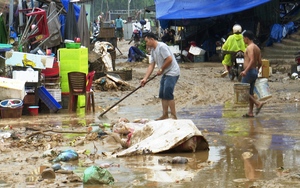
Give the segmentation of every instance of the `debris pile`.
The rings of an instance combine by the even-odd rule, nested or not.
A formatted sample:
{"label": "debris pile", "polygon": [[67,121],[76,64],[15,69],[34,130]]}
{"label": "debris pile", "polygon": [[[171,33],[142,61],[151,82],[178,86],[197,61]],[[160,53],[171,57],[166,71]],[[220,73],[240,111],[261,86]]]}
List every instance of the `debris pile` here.
{"label": "debris pile", "polygon": [[133,90],[134,88],[132,87],[126,82],[121,79],[119,75],[111,73],[107,73],[106,76],[100,78],[95,80],[94,83],[95,89],[103,91],[107,91],[111,90],[118,91],[122,91]]}

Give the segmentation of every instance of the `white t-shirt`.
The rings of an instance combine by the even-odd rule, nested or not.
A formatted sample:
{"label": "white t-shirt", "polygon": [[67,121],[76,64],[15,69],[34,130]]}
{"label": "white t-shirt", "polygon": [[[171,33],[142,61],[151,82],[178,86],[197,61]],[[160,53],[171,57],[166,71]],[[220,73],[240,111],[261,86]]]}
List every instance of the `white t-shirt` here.
{"label": "white t-shirt", "polygon": [[174,55],[166,44],[162,42],[158,42],[156,48],[151,50],[151,63],[156,63],[159,69],[160,68],[161,68],[164,63],[164,61],[167,57],[172,56],[172,62],[169,67],[168,67],[164,70],[164,74],[171,76],[179,76],[180,74],[180,69],[178,64],[176,60]]}

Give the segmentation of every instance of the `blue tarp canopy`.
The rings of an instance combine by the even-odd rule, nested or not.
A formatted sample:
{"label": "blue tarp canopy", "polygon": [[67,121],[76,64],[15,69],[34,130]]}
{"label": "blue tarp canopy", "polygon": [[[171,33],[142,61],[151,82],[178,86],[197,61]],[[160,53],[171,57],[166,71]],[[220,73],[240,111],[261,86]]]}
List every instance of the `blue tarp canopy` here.
{"label": "blue tarp canopy", "polygon": [[271,0],[155,0],[156,10],[156,18],[160,20],[181,19],[185,19],[204,18],[217,16],[232,13],[238,12],[257,6],[270,1]]}

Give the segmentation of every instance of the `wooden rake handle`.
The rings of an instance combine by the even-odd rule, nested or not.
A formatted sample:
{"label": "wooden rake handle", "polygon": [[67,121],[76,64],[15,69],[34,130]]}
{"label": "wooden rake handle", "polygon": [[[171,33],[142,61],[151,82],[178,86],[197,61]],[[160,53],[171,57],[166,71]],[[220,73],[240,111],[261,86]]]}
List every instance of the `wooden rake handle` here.
{"label": "wooden rake handle", "polygon": [[[98,118],[102,117],[102,116],[112,109],[114,107],[117,105],[129,96],[142,87],[141,85],[139,86],[125,96],[117,102],[102,113],[100,114]],[[157,74],[155,75],[146,81],[145,84],[146,84],[150,81],[154,79],[157,75]]]}

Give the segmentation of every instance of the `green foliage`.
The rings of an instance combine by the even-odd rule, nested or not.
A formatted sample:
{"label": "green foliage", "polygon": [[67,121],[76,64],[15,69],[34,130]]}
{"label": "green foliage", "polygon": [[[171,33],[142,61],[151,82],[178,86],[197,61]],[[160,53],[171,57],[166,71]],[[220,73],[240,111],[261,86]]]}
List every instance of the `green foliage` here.
{"label": "green foliage", "polygon": [[[105,13],[106,12],[110,10],[128,10],[128,0],[98,0],[94,2],[95,14],[98,15],[101,11]],[[131,0],[130,5],[130,9],[143,9],[148,6],[155,5],[154,0]]]}
{"label": "green foliage", "polygon": [[145,53],[146,55],[147,53],[146,48],[146,44],[145,40],[141,39],[140,43],[138,47],[138,49],[139,49]]}

